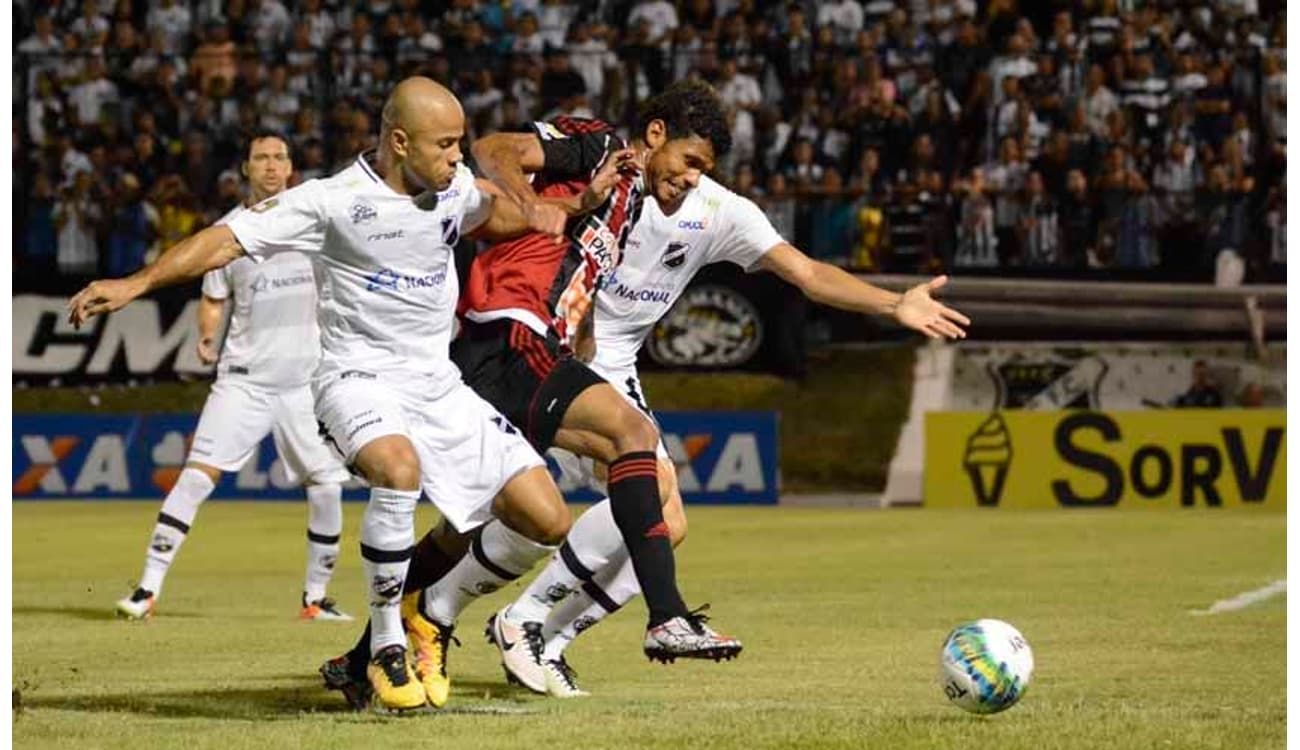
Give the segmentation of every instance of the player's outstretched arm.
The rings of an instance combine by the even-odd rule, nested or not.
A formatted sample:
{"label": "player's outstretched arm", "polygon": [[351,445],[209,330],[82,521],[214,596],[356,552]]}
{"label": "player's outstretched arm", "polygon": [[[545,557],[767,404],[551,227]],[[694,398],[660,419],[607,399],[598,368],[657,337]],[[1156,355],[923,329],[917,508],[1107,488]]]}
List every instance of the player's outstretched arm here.
{"label": "player's outstretched arm", "polygon": [[525,220],[532,229],[558,238],[562,237],[568,216],[563,209],[542,201],[530,184],[528,175],[542,171],[545,166],[545,154],[538,136],[530,133],[510,133],[498,132],[476,140],[471,148],[478,170],[501,188],[502,193],[521,208]]}
{"label": "player's outstretched arm", "polygon": [[154,290],[196,278],[206,272],[223,266],[241,256],[243,249],[227,226],[223,225],[208,228],[184,240],[166,252],[153,263],[125,278],[94,281],[75,295],[67,305],[70,321],[76,328],[94,316],[114,312],[135,299]]}
{"label": "player's outstretched arm", "polygon": [[788,243],[780,243],[764,254],[760,260],[760,266],[796,286],[812,300],[836,308],[870,314],[889,315],[905,326],[933,338],[965,338],[964,326],[970,326],[970,320],[959,312],[934,300],[930,294],[948,283],[948,276],[940,276],[911,288],[901,294],[882,289],[860,279],[833,265],[812,259]]}

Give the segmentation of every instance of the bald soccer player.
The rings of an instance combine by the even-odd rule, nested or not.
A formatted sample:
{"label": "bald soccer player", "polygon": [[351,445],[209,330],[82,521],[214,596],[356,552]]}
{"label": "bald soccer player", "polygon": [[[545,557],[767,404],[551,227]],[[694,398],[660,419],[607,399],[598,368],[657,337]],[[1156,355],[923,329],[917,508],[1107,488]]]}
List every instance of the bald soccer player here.
{"label": "bald soccer player", "polygon": [[[365,580],[371,594],[372,658],[367,670],[377,709],[406,710],[424,707],[428,698],[409,661],[398,608],[414,538],[414,510],[422,489],[457,530],[473,530],[504,509],[485,544],[506,549],[510,563],[528,567],[554,549],[570,528],[570,514],[537,453],[510,423],[466,386],[448,354],[458,290],[452,250],[462,233],[498,240],[536,229],[514,201],[495,199],[491,183],[477,180],[461,162],[464,114],[455,96],[431,79],[416,77],[399,82],[384,105],[378,151],[362,153],[350,167],[329,178],[312,180],[249,208],[227,224],[206,229],[176,246],[153,264],[126,278],[93,282],[69,301],[70,320],[77,326],[94,316],[113,312],[143,294],[193,278],[245,256],[259,262],[280,252],[296,251],[311,256],[317,267],[321,358],[311,381],[317,419],[348,464],[372,485],[360,535]],[[559,202],[568,212],[605,197],[585,195]]]}

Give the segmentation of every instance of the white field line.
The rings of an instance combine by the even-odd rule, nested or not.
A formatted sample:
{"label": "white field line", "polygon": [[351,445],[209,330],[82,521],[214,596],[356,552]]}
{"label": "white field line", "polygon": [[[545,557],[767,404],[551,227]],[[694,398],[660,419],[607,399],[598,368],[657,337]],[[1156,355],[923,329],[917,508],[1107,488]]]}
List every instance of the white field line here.
{"label": "white field line", "polygon": [[1210,615],[1240,610],[1279,594],[1284,594],[1286,590],[1286,579],[1279,579],[1263,587],[1242,593],[1232,598],[1216,601],[1206,610],[1191,610],[1190,613],[1194,615]]}

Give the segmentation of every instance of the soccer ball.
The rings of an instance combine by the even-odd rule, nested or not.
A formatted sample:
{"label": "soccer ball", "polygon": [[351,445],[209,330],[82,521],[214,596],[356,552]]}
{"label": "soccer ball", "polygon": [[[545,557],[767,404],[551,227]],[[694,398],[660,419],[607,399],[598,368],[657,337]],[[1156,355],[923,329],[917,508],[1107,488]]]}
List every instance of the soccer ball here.
{"label": "soccer ball", "polygon": [[957,627],[946,638],[941,652],[939,677],[941,686],[949,700],[966,711],[983,714],[1000,712],[1014,705],[1023,695],[1030,681],[1034,666],[1033,652],[1020,632],[1008,623],[994,619],[981,619]]}

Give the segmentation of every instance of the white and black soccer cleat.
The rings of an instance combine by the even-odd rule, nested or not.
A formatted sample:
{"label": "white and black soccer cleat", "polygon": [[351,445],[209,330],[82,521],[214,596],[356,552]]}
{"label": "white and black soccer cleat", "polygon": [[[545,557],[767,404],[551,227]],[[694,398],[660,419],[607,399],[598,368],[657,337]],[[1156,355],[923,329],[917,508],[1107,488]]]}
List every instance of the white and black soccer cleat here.
{"label": "white and black soccer cleat", "polygon": [[545,677],[546,691],[550,696],[560,698],[572,698],[589,696],[589,693],[580,689],[576,681],[576,673],[569,665],[563,656],[558,659],[544,661],[543,669]]}
{"label": "white and black soccer cleat", "polygon": [[506,615],[508,606],[490,617],[485,628],[485,635],[488,641],[497,647],[501,657],[501,663],[508,681],[522,685],[535,692],[543,694],[547,693],[547,680],[543,671],[542,652],[544,645],[541,622],[512,623]]}
{"label": "white and black soccer cleat", "polygon": [[142,588],[137,588],[131,595],[116,602],[115,609],[116,613],[131,620],[144,620],[153,616],[155,601],[154,593]]}
{"label": "white and black soccer cleat", "polygon": [[651,660],[669,664],[679,658],[723,660],[729,660],[739,655],[743,647],[740,640],[714,632],[707,624],[707,617],[701,613],[708,608],[707,604],[683,616],[676,617],[647,630],[643,651]]}

